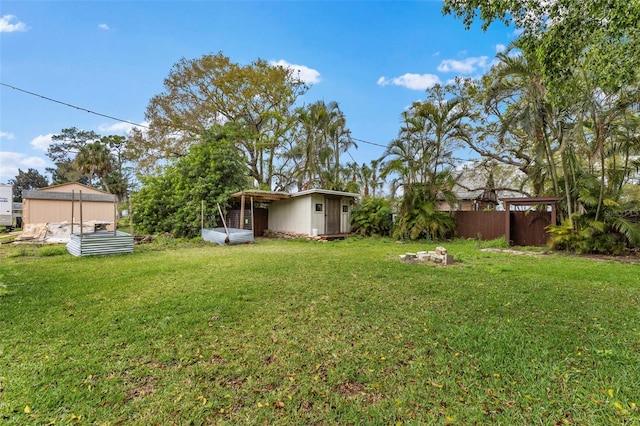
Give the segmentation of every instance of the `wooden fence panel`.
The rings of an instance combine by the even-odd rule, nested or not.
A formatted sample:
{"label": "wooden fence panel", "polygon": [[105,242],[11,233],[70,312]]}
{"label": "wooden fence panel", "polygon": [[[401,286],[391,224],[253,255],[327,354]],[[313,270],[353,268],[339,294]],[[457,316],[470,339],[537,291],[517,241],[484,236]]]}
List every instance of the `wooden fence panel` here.
{"label": "wooden fence panel", "polygon": [[505,211],[455,211],[455,217],[457,225],[456,232],[456,237],[463,238],[469,238],[487,240],[491,240],[505,236]]}
{"label": "wooden fence panel", "polygon": [[[469,238],[485,240],[491,240],[505,236],[506,217],[504,211],[455,211],[455,217],[457,225],[455,236],[461,238]],[[531,210],[527,211],[510,211],[510,244],[518,246],[545,246],[549,238],[546,228],[551,222],[551,212]]]}
{"label": "wooden fence panel", "polygon": [[518,246],[545,246],[549,237],[546,227],[551,223],[551,213],[544,211],[529,210],[527,211],[511,211],[511,227],[510,231],[511,237],[511,244]]}

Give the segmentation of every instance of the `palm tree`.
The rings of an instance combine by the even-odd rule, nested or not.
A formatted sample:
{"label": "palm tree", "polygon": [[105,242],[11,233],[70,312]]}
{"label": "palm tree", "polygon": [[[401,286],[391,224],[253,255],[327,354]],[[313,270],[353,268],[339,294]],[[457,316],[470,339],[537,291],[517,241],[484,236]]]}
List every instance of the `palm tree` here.
{"label": "palm tree", "polygon": [[486,102],[485,106],[487,111],[491,111],[499,117],[497,140],[500,145],[505,146],[514,140],[516,145],[510,151],[521,160],[520,168],[530,179],[534,196],[541,196],[546,192],[545,183],[550,179],[554,195],[559,195],[558,177],[554,154],[559,148],[558,144],[552,145],[555,140],[552,126],[557,117],[557,113],[546,99],[546,88],[542,81],[542,75],[538,62],[521,54],[512,55],[513,50],[518,48],[517,44],[513,44],[505,51],[497,55],[498,63],[485,81],[487,85]]}
{"label": "palm tree", "polygon": [[94,141],[81,147],[76,155],[75,162],[78,169],[82,174],[86,175],[90,182],[93,183],[95,178],[99,181],[107,192],[110,192],[108,183],[105,178],[114,168],[114,164],[113,157],[108,147],[99,141]]}
{"label": "palm tree", "polygon": [[402,115],[403,123],[399,132],[399,137],[390,143],[382,157],[382,178],[392,174],[398,175],[404,186],[409,187],[418,184],[433,189],[429,198],[433,198],[439,190],[433,186],[437,181],[437,175],[453,165],[452,151],[471,138],[470,128],[468,120],[472,115],[461,97],[446,98],[449,87],[443,87],[438,85],[427,91],[428,96],[426,101],[416,102],[406,111]]}
{"label": "palm tree", "polygon": [[354,162],[347,163],[346,166],[342,168],[343,178],[346,183],[345,190],[352,192],[359,192],[365,197],[371,196],[376,197],[377,191],[383,187],[384,182],[380,177],[380,173],[379,168],[380,164],[380,160],[371,160],[369,165],[363,162],[361,166]]}
{"label": "palm tree", "polygon": [[624,88],[614,93],[606,93],[600,88],[593,85],[588,76],[583,73],[583,79],[579,82],[583,95],[578,111],[579,126],[577,128],[579,139],[583,141],[586,149],[589,173],[597,174],[599,180],[598,201],[596,205],[595,218],[596,222],[601,219],[603,208],[606,200],[617,200],[621,197],[618,190],[626,179],[624,170],[619,164],[619,157],[627,158],[622,162],[628,166],[628,156],[637,152],[638,146],[634,134],[637,130],[633,125],[638,116],[637,110],[640,103],[640,98],[638,88]]}
{"label": "palm tree", "polygon": [[471,137],[469,122],[470,114],[464,99],[458,96],[447,98],[447,88],[437,85],[428,91],[427,101],[421,103],[417,112],[418,116],[422,117],[425,122],[429,124],[428,129],[432,163],[429,173],[432,179],[448,165],[451,165],[453,150],[461,146],[462,142],[468,142]]}
{"label": "palm tree", "polygon": [[326,124],[327,144],[331,146],[332,152],[332,164],[327,164],[329,170],[332,169],[331,178],[326,184],[326,189],[343,189],[340,180],[340,156],[353,147],[357,148],[357,144],[352,140],[350,131],[346,126],[346,118],[336,102],[332,102],[327,105],[329,119]]}
{"label": "palm tree", "polygon": [[337,189],[343,186],[340,180],[340,155],[355,145],[346,126],[346,118],[336,102],[331,102],[327,104],[323,101],[319,101],[297,110],[298,119],[300,124],[299,139],[295,150],[300,159],[297,170],[295,171],[300,189],[306,189],[319,186],[329,189]]}
{"label": "palm tree", "polygon": [[470,126],[468,121],[471,117],[471,113],[464,99],[456,96],[448,96],[453,87],[436,86],[427,91],[427,100],[415,103],[401,115],[403,122],[399,133],[399,137],[390,143],[382,157],[382,177],[395,176],[391,183],[393,187],[402,187],[402,199],[396,231],[398,237],[419,238],[440,238],[453,229],[453,221],[449,214],[437,211],[438,202],[443,199],[452,204],[454,200],[452,188],[455,182],[450,170],[454,163],[452,152],[462,143],[470,140]]}

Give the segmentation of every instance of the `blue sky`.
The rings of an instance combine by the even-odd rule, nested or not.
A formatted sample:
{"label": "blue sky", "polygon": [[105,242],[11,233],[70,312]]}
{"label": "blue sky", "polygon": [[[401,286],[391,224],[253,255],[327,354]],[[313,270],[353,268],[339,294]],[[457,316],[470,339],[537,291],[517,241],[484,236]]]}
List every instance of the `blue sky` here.
{"label": "blue sky", "polygon": [[[317,1],[232,1],[4,1],[0,2],[0,82],[40,95],[89,110],[136,123],[144,123],[144,115],[149,99],[163,91],[163,81],[173,65],[182,58],[192,59],[220,51],[234,62],[247,64],[259,58],[296,67],[311,86],[300,102],[337,101],[344,112],[353,138],[385,146],[398,135],[400,113],[414,101],[425,98],[425,89],[437,82],[445,83],[457,76],[478,77],[488,69],[497,51],[514,39],[514,29],[494,23],[485,33],[477,25],[466,31],[461,21],[441,14],[442,1]],[[59,104],[0,85],[0,183],[6,183],[21,169],[35,168],[44,174],[50,163],[45,153],[51,136],[70,126],[103,134],[126,134],[130,125]],[[343,160],[363,163],[379,157],[385,148],[358,141],[358,149],[352,149]]]}

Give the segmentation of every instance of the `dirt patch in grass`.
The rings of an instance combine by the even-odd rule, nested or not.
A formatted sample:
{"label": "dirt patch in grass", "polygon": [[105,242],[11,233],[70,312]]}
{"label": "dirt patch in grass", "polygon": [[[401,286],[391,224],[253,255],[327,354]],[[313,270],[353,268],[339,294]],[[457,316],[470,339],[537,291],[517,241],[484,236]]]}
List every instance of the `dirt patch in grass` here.
{"label": "dirt patch in grass", "polygon": [[595,261],[613,261],[623,263],[640,265],[640,254],[622,255],[615,256],[611,255],[585,254],[587,255],[580,255],[580,257]]}
{"label": "dirt patch in grass", "polygon": [[152,377],[144,377],[139,380],[139,384],[132,388],[127,391],[127,396],[126,400],[128,401],[143,398],[156,392],[155,379]]}
{"label": "dirt patch in grass", "polygon": [[[640,252],[626,255],[616,255],[594,254],[590,254],[576,255],[578,257],[595,261],[612,261],[631,264],[640,264]],[[511,249],[487,248],[479,250],[483,252],[500,253],[517,255],[536,256],[548,255],[552,252],[546,251],[531,251]]]}
{"label": "dirt patch in grass", "polygon": [[353,398],[364,394],[365,385],[361,383],[349,382],[345,382],[335,387],[334,391],[343,397],[348,398]]}
{"label": "dirt patch in grass", "polygon": [[529,251],[510,249],[488,248],[484,248],[484,249],[479,250],[483,252],[500,253],[518,255],[524,255],[535,256],[546,255],[551,254],[547,251]]}

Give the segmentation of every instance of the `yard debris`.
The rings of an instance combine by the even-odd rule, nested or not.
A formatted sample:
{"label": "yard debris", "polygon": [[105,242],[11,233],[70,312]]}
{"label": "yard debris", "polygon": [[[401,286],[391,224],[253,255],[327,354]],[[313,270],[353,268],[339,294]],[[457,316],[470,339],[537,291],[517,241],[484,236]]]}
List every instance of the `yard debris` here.
{"label": "yard debris", "polygon": [[433,251],[420,251],[416,253],[407,252],[406,254],[399,255],[399,259],[405,262],[412,263],[433,263],[445,265],[450,265],[454,263],[454,259],[453,255],[449,254],[445,248],[439,246]]}
{"label": "yard debris", "polygon": [[550,254],[545,251],[527,251],[510,249],[488,248],[484,248],[479,251],[486,252],[501,253],[517,255],[536,256]]}
{"label": "yard debris", "polygon": [[[26,242],[37,243],[43,243],[64,244],[68,243],[71,236],[71,223],[67,222],[63,222],[59,223],[35,223],[27,225],[16,239],[15,243],[22,243]],[[94,226],[93,222],[85,222],[81,230],[86,233],[94,232]],[[80,232],[80,224],[74,222],[74,232]]]}
{"label": "yard debris", "polygon": [[[71,234],[72,223],[65,221],[60,223],[40,223],[30,224],[25,227],[20,235],[15,239],[14,243],[60,243],[65,244],[69,242]],[[82,232],[86,234],[95,232],[100,229],[104,229],[110,222],[92,220],[83,222]],[[73,223],[73,229],[74,233],[80,232],[80,223]]]}
{"label": "yard debris", "polygon": [[263,235],[266,237],[275,238],[292,239],[296,239],[303,238],[309,240],[326,242],[326,239],[320,236],[314,236],[302,233],[291,232],[287,231],[277,231],[265,230]]}

